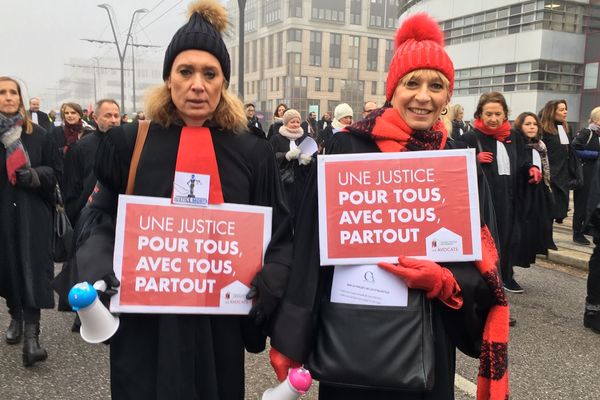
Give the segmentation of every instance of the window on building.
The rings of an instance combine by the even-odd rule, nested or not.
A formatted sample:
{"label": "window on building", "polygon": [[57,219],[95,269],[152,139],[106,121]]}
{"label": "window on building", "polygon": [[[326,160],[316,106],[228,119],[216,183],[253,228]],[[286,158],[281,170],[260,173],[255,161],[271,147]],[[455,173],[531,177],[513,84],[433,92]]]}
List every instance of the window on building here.
{"label": "window on building", "polygon": [[394,43],[393,40],[386,40],[385,62],[385,72],[388,72],[391,61],[395,51],[394,47]]}
{"label": "window on building", "polygon": [[330,37],[329,60],[329,67],[336,68],[341,68],[341,38],[342,38],[341,34],[330,33]]}
{"label": "window on building", "polygon": [[[269,35],[268,38],[268,48],[271,52],[273,48],[274,50],[274,35]],[[268,63],[268,68],[271,69],[274,67],[274,58],[272,55],[269,57],[267,57]]]}
{"label": "window on building", "polygon": [[334,78],[328,78],[328,92],[334,92]]}
{"label": "window on building", "polygon": [[310,38],[309,61],[309,65],[316,66],[321,66],[322,42],[322,32],[314,31],[310,31]]}
{"label": "window on building", "polygon": [[283,48],[283,31],[277,33],[277,44],[278,48],[277,49],[278,57],[277,62],[278,60],[277,66],[279,67],[283,65],[283,53],[284,55]]}
{"label": "window on building", "polygon": [[287,32],[287,38],[288,42],[302,42],[302,31],[301,29],[290,28]]}
{"label": "window on building", "polygon": [[383,1],[371,0],[369,10],[369,26],[391,29],[395,29],[400,13],[401,5],[402,1],[395,0]]}
{"label": "window on building", "polygon": [[372,71],[376,71],[378,66],[378,48],[379,38],[368,38],[367,43],[368,43],[367,52],[367,70]]}
{"label": "window on building", "polygon": [[377,95],[377,91],[378,83],[377,81],[372,81],[371,84],[371,95]]}
{"label": "window on building", "polygon": [[345,0],[330,0],[326,1],[318,0],[312,0],[311,5],[311,18],[313,19],[324,20],[333,22],[345,23]]}
{"label": "window on building", "polygon": [[357,25],[361,25],[362,23],[361,13],[362,7],[362,0],[351,0],[350,7],[350,24]]}
{"label": "window on building", "polygon": [[598,82],[599,62],[589,63],[585,65],[584,81],[583,85],[583,89],[598,89]]}
{"label": "window on building", "polygon": [[301,18],[302,16],[302,0],[289,0],[289,15],[290,17],[294,17]]}
{"label": "window on building", "polygon": [[269,25],[281,21],[281,10],[282,0],[264,0],[263,5],[263,25]]}
{"label": "window on building", "polygon": [[321,78],[319,77],[315,77],[315,91],[321,91]]}
{"label": "window on building", "polygon": [[348,55],[349,57],[348,68],[353,69],[359,69],[360,42],[360,36],[350,36],[348,46]]}
{"label": "window on building", "polygon": [[257,49],[257,40],[253,40],[251,43],[251,52],[250,56],[251,60],[251,67],[252,65],[251,71],[256,73],[257,69],[258,52]]}

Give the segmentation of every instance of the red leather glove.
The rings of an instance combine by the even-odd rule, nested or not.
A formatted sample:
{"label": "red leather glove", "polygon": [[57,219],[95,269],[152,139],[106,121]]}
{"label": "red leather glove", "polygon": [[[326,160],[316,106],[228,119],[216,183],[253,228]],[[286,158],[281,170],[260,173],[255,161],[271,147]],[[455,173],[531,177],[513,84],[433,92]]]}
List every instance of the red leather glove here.
{"label": "red leather glove", "polygon": [[279,381],[282,382],[287,378],[288,372],[290,368],[296,368],[301,366],[301,364],[289,358],[278,351],[274,348],[272,346],[269,353],[270,361],[271,365],[275,372]]}
{"label": "red leather glove", "polygon": [[477,154],[477,158],[481,164],[487,164],[492,163],[493,159],[493,153],[491,152],[480,152]]}
{"label": "red leather glove", "polygon": [[529,170],[529,176],[530,178],[528,182],[530,184],[537,184],[541,181],[542,177],[542,174],[537,166],[531,166]]}
{"label": "red leather glove", "polygon": [[437,298],[445,304],[452,308],[457,309],[462,308],[463,301],[460,288],[451,271],[430,260],[424,260],[401,256],[398,259],[398,265],[382,262],[377,264],[378,266],[398,276],[405,281],[406,285],[410,288],[424,290],[429,299]]}

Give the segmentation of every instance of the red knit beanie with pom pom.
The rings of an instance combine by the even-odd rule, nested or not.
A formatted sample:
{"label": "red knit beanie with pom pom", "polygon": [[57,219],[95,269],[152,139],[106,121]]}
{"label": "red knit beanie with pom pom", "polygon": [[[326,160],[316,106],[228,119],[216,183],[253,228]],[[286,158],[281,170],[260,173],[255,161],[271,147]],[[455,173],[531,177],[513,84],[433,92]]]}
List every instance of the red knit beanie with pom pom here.
{"label": "red knit beanie with pom pom", "polygon": [[450,82],[449,89],[451,95],[453,90],[454,82],[454,70],[453,63],[444,49],[444,36],[438,24],[432,17],[425,13],[417,13],[405,20],[397,31],[395,40],[396,50],[391,61],[386,81],[386,99],[390,101],[399,81],[409,72],[420,69],[433,69],[441,72]]}

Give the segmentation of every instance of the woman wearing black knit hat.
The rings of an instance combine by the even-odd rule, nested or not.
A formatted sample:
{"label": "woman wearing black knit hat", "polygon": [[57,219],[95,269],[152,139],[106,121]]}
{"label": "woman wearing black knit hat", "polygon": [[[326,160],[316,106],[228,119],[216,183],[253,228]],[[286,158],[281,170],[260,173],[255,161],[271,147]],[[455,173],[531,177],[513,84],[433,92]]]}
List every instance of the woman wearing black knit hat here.
{"label": "woman wearing black knit hat", "polygon": [[[262,351],[265,345],[260,324],[267,323],[283,292],[291,256],[291,226],[281,187],[278,168],[268,142],[246,132],[246,118],[242,103],[227,91],[230,74],[230,58],[221,36],[228,23],[225,9],[216,1],[205,0],[191,4],[189,21],[176,32],[165,53],[163,75],[164,83],[150,93],[146,110],[151,121],[139,160],[133,195],[171,198],[176,165],[180,158],[200,154],[208,161],[194,164],[202,173],[211,175],[208,203],[234,203],[272,207],[272,239],[264,257],[264,266],[254,279],[252,294],[257,299],[251,314],[254,320],[245,316],[139,314],[121,314],[119,329],[110,341],[111,392],[114,399],[185,399],[244,400],[244,347],[250,351]],[[139,123],[135,122],[108,131],[98,149],[95,168],[99,189],[81,216],[83,231],[77,253],[80,280],[92,282],[102,278],[113,287],[118,285],[112,271],[112,252],[114,240],[114,212],[117,194],[125,192]],[[204,145],[186,146],[193,139],[189,135],[204,135]]]}
{"label": "woman wearing black knit hat", "polygon": [[[374,305],[342,304],[330,300],[334,272],[345,267],[320,266],[319,246],[317,168],[313,165],[306,183],[306,192],[296,222],[292,271],[284,298],[275,319],[271,340],[271,362],[279,379],[284,379],[289,367],[303,362],[319,382],[319,399],[353,399],[454,400],[455,348],[481,360],[478,381],[478,399],[505,399],[508,395],[507,349],[508,331],[508,308],[497,270],[497,254],[490,230],[494,231],[494,219],[483,173],[478,173],[483,259],[475,262],[437,262],[400,256],[399,264],[379,263],[380,267],[403,279],[409,288],[408,307],[383,307]],[[357,122],[334,135],[327,154],[394,152],[421,150],[435,151],[454,148],[458,143],[450,140],[440,116],[450,100],[454,79],[453,64],[443,47],[443,36],[436,21],[425,14],[415,14],[404,21],[396,36],[396,48],[386,81],[388,103],[382,108],[373,110],[366,119]],[[430,310],[429,317],[418,313],[405,310]]]}

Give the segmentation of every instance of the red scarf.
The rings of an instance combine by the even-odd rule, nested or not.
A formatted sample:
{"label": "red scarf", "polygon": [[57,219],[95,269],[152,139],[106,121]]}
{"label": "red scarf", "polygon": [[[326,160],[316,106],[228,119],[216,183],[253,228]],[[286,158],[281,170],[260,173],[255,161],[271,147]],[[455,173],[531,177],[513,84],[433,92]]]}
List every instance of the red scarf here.
{"label": "red scarf", "polygon": [[199,127],[183,127],[179,144],[175,171],[210,175],[209,204],[220,204],[224,202],[219,172],[210,130],[209,128]]}
{"label": "red scarf", "polygon": [[385,107],[373,111],[365,118],[346,128],[346,131],[359,135],[369,135],[375,142],[382,152],[393,152],[423,150],[439,150],[444,148],[447,140],[447,132],[442,121],[438,120],[430,130],[416,131],[409,127],[403,119],[397,110],[391,107]]}
{"label": "red scarf", "polygon": [[498,255],[494,241],[487,227],[481,227],[482,252],[482,260],[474,262],[494,297],[493,304],[488,314],[484,328],[477,387],[477,400],[504,400],[509,398],[508,346],[509,332],[509,311],[508,304],[497,269]]}
{"label": "red scarf", "polygon": [[65,123],[63,128],[64,132],[65,140],[67,147],[78,140],[82,132],[83,125],[83,121],[79,120],[76,124],[70,124],[66,122]]}
{"label": "red scarf", "polygon": [[479,131],[485,134],[485,135],[494,137],[497,141],[504,142],[507,137],[510,136],[511,127],[510,122],[506,121],[496,129],[493,129],[486,126],[481,119],[474,119],[474,127]]}

